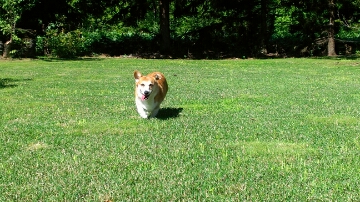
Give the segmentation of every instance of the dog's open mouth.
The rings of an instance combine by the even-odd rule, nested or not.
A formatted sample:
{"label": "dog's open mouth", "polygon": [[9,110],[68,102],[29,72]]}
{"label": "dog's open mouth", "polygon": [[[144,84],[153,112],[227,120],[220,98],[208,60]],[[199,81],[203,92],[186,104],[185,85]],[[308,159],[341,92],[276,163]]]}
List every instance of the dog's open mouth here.
{"label": "dog's open mouth", "polygon": [[142,94],[141,100],[147,100],[149,98],[150,94],[145,94],[147,95]]}

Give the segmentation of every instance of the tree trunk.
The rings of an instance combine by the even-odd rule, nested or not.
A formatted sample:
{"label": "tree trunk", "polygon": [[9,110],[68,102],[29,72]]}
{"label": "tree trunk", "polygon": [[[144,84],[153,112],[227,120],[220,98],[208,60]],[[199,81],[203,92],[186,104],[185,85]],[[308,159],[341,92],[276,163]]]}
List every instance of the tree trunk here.
{"label": "tree trunk", "polygon": [[4,49],[4,45],[2,41],[0,39],[0,54],[2,57]]}
{"label": "tree trunk", "polygon": [[334,29],[335,17],[334,15],[335,5],[333,1],[334,0],[329,0],[329,15],[330,13],[328,32],[328,56],[335,56],[337,55],[335,51],[335,38]]}
{"label": "tree trunk", "polygon": [[4,44],[3,58],[7,58],[10,57],[10,53],[12,46],[13,42],[11,39]]}
{"label": "tree trunk", "polygon": [[169,8],[170,0],[159,0],[160,14],[160,29],[161,41],[160,46],[161,44],[161,53],[164,54],[168,55],[170,52],[170,32],[169,13]]}
{"label": "tree trunk", "polygon": [[260,32],[261,32],[260,40],[260,44],[261,42],[260,47],[261,45],[260,50],[261,54],[266,55],[267,53],[266,43],[267,33],[267,0],[261,0],[261,28]]}

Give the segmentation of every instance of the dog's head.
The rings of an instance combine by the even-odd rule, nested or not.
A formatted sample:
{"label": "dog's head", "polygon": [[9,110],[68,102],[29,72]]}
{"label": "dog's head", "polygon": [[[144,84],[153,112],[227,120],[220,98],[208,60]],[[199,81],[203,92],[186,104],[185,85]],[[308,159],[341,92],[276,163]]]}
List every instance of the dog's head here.
{"label": "dog's head", "polygon": [[155,77],[149,76],[143,76],[139,71],[135,71],[134,74],[135,81],[136,85],[136,89],[135,94],[142,100],[147,100],[152,94],[156,94],[158,90],[158,86],[157,81],[159,78],[158,74],[157,76],[156,74]]}

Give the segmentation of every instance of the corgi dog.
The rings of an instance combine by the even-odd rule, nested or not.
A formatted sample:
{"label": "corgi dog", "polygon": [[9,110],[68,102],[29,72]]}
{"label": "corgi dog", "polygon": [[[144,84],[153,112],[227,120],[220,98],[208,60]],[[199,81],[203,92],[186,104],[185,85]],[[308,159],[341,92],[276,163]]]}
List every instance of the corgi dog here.
{"label": "corgi dog", "polygon": [[168,88],[167,82],[165,77],[162,73],[158,72],[154,72],[144,76],[138,71],[134,71],[135,85],[135,101],[138,113],[143,118],[148,118],[155,117],[158,113],[161,104],[167,94]]}

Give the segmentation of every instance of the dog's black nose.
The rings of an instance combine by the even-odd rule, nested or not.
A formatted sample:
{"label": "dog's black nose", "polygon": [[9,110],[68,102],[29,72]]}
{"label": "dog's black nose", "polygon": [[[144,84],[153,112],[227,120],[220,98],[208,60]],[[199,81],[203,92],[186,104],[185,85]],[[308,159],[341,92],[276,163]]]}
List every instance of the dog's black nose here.
{"label": "dog's black nose", "polygon": [[149,95],[151,93],[148,91],[144,91],[144,95]]}

